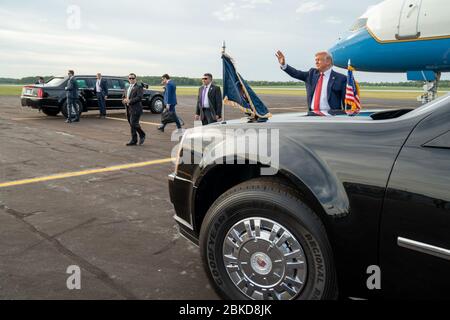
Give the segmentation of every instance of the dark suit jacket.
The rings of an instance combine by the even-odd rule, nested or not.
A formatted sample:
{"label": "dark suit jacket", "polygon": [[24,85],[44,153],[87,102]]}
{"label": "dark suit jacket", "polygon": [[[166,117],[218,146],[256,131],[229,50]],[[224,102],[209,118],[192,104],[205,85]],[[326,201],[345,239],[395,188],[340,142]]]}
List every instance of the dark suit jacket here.
{"label": "dark suit jacket", "polygon": [[169,105],[173,106],[177,104],[176,90],[176,86],[172,79],[167,84],[165,89],[164,96],[164,101],[165,105]]}
{"label": "dark suit jacket", "polygon": [[[101,78],[100,83],[101,92],[106,96],[108,95],[107,79]],[[94,83],[94,90],[97,94],[97,78]]]}
{"label": "dark suit jacket", "polygon": [[[208,93],[209,107],[214,111],[215,115],[218,115],[221,119],[222,115],[222,96],[220,87],[213,84],[211,84]],[[200,115],[202,106],[201,105],[201,101],[202,97],[201,97],[203,90],[203,86],[199,88],[197,105],[196,108],[196,115]]]}
{"label": "dark suit jacket", "polygon": [[[130,101],[127,108],[129,112],[136,112],[134,113],[142,112],[142,102],[144,91],[142,86],[136,83],[131,91],[129,99]],[[122,97],[125,98],[127,97],[127,93],[128,89],[129,88],[125,89]]]}
{"label": "dark suit jacket", "polygon": [[70,99],[78,99],[79,97],[79,91],[77,82],[76,82],[74,77],[70,78],[65,89],[67,92],[67,98]]}
{"label": "dark suit jacket", "polygon": [[[332,71],[330,77],[327,94],[328,98],[328,102],[330,106],[331,110],[344,110],[344,103],[346,92],[347,77],[339,73]],[[294,68],[288,65],[284,71],[294,78],[305,82],[307,94],[307,99],[309,110],[312,111],[312,100],[314,96],[315,90],[320,76],[320,72],[317,69],[313,68],[306,72],[301,71]]]}

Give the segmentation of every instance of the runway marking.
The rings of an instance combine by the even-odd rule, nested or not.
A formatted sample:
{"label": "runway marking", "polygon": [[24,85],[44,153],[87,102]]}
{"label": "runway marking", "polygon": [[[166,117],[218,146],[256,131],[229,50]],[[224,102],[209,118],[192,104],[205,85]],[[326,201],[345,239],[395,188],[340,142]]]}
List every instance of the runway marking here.
{"label": "runway marking", "polygon": [[305,109],[306,111],[307,107],[284,107],[286,108],[280,107],[282,108],[270,108],[270,110],[290,110]]}
{"label": "runway marking", "polygon": [[168,158],[164,159],[161,159],[144,162],[134,163],[114,166],[103,168],[92,169],[74,172],[70,172],[35,178],[19,180],[0,183],[0,188],[22,185],[30,184],[49,181],[69,178],[108,172],[124,170],[125,169],[137,168],[159,164],[167,163],[171,162],[175,160],[175,158]]}
{"label": "runway marking", "polygon": [[[162,123],[158,123],[150,122],[140,121],[141,124],[147,124],[156,126],[160,126],[161,124]],[[106,119],[116,120],[118,121],[122,121],[129,122],[127,121],[129,120],[120,118],[112,117],[106,117]]]}
{"label": "runway marking", "polygon": [[22,118],[11,118],[12,121],[22,121],[31,120],[35,120],[52,119],[58,120],[62,119],[57,117],[53,118],[39,117],[26,117]]}

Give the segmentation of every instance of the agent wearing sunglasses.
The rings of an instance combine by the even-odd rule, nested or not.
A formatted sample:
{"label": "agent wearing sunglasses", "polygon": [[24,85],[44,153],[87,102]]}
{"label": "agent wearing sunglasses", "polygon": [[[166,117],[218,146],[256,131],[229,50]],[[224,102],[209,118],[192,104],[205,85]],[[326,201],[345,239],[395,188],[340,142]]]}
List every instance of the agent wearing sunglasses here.
{"label": "agent wearing sunglasses", "polygon": [[127,114],[127,118],[131,128],[131,138],[130,142],[125,145],[129,146],[133,146],[137,145],[138,141],[137,137],[139,132],[139,145],[142,145],[144,143],[146,135],[142,129],[139,123],[143,111],[142,106],[142,101],[144,92],[142,86],[137,84],[137,78],[134,73],[130,73],[128,78],[130,86],[124,90],[122,103],[126,106]]}
{"label": "agent wearing sunglasses", "polygon": [[205,125],[219,121],[221,121],[222,115],[222,96],[220,87],[217,86],[212,83],[213,78],[210,73],[205,73],[202,80],[203,85],[199,88],[198,99],[196,109],[195,120],[197,121],[201,120],[203,125]]}

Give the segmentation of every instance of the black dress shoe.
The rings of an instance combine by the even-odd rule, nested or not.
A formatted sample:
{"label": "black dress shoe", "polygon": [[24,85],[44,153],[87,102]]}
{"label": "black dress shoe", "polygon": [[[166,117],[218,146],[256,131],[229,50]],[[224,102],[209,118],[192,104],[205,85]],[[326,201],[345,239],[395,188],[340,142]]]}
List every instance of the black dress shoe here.
{"label": "black dress shoe", "polygon": [[162,132],[164,132],[164,126],[159,126],[157,129]]}
{"label": "black dress shoe", "polygon": [[145,135],[141,137],[140,136],[139,145],[143,145],[145,141],[146,136]]}
{"label": "black dress shoe", "polygon": [[130,141],[130,142],[125,145],[128,146],[133,146],[137,145],[137,143],[132,141]]}

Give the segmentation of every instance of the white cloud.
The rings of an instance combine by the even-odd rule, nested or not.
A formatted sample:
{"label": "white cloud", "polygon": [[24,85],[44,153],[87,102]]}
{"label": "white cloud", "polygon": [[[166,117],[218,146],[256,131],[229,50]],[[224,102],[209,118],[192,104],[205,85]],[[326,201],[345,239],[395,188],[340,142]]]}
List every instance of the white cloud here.
{"label": "white cloud", "polygon": [[342,24],[343,21],[340,19],[336,17],[331,16],[326,19],[325,20],[326,23],[333,24]]}
{"label": "white cloud", "polygon": [[239,16],[236,11],[236,3],[232,2],[224,5],[222,10],[220,11],[216,11],[212,14],[215,16],[221,21],[230,21],[239,19]]}
{"label": "white cloud", "polygon": [[317,1],[308,1],[303,3],[297,8],[296,12],[302,14],[308,13],[316,11],[321,11],[325,9],[325,5],[324,4]]}
{"label": "white cloud", "polygon": [[264,4],[272,4],[272,1],[270,0],[242,0],[240,1],[245,3],[240,6],[240,7],[245,9],[247,8],[251,9],[256,8],[257,5]]}

